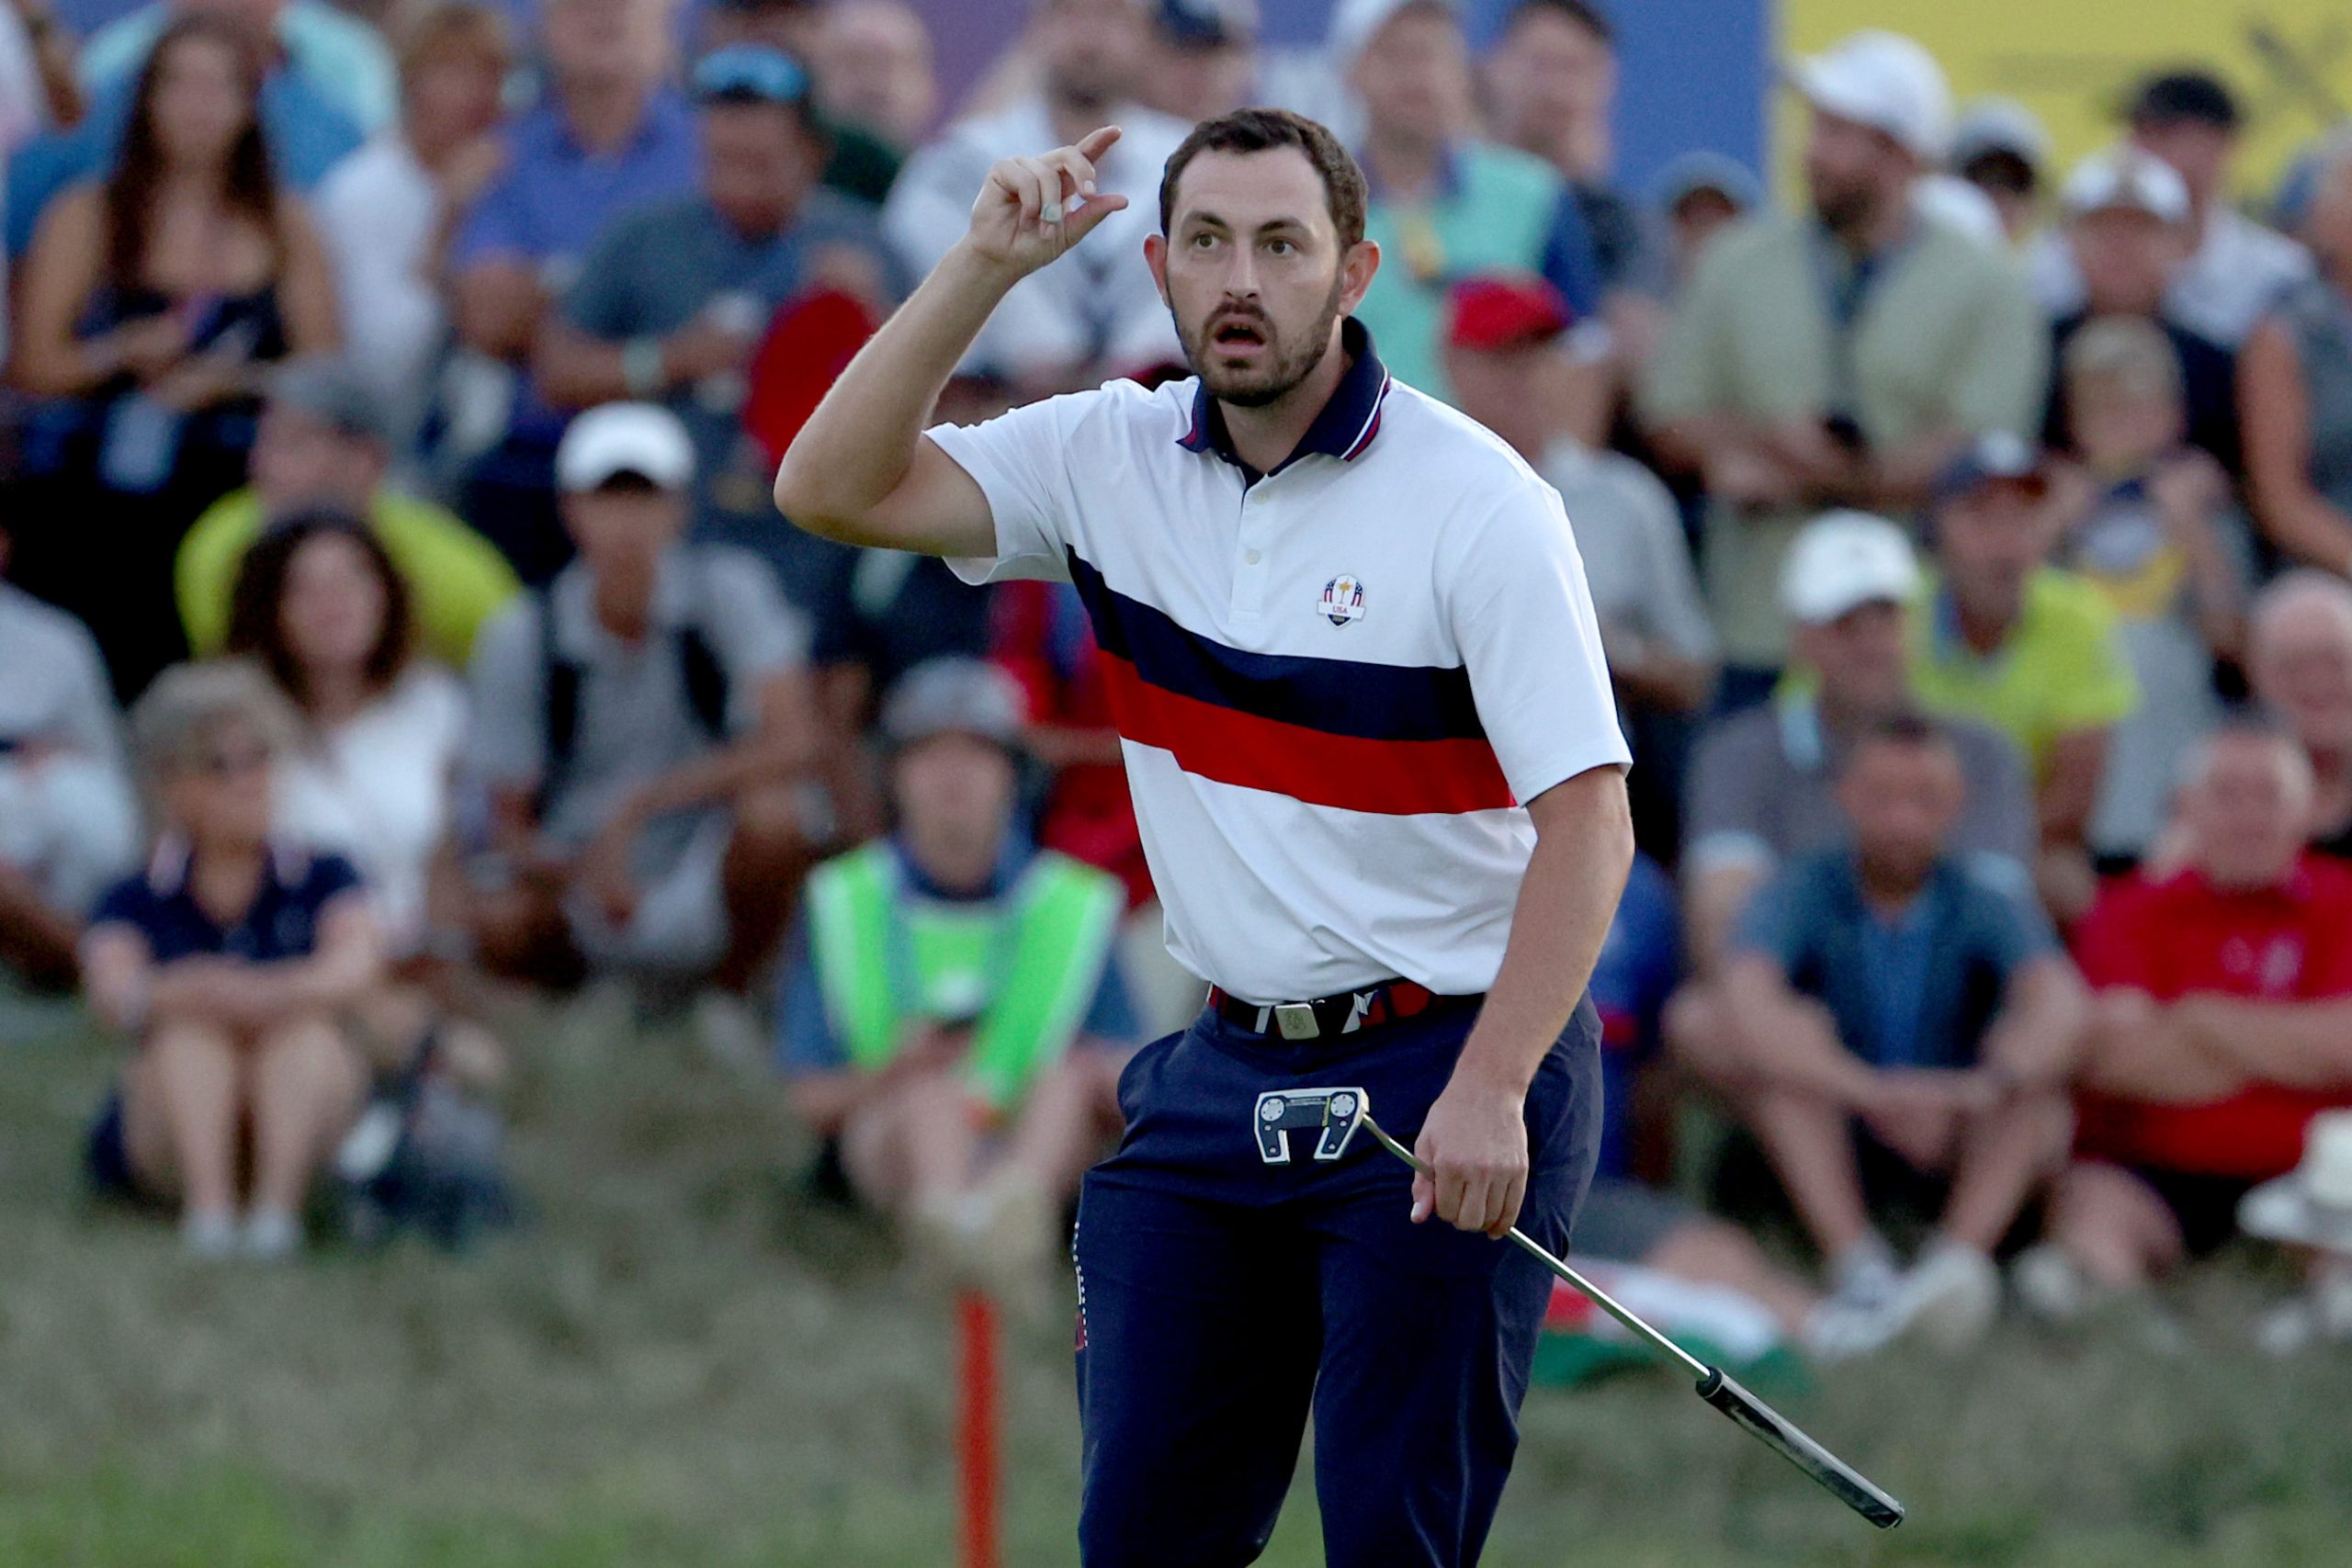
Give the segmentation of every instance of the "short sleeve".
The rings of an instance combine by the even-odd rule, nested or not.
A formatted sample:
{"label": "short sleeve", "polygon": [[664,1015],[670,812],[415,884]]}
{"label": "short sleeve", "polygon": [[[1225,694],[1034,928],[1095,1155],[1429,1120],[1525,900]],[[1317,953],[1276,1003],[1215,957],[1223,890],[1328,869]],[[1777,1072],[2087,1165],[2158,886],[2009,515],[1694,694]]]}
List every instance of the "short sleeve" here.
{"label": "short sleeve", "polygon": [[1523,804],[1566,779],[1598,767],[1630,763],[1581,560],[1556,491],[1531,478],[1518,484],[1453,556],[1440,598],[1464,662],[1480,722],[1516,797]]}
{"label": "short sleeve", "polygon": [[974,585],[1008,578],[1066,579],[1070,505],[1067,441],[1080,400],[1101,394],[1076,394],[1028,404],[975,426],[940,425],[928,432],[928,438],[974,479],[989,502],[996,537],[995,557],[952,559],[948,564],[964,581]]}
{"label": "short sleeve", "polygon": [[1670,493],[1648,470],[1633,464],[1623,484],[1641,535],[1641,547],[1649,562],[1647,609],[1650,625],[1645,628],[1680,658],[1710,662],[1718,655],[1718,641],[1699,589],[1689,544]]}
{"label": "short sleeve", "polygon": [[1581,319],[1594,315],[1600,307],[1601,288],[1600,271],[1594,239],[1582,205],[1573,188],[1562,186],[1545,242],[1542,264],[1543,276],[1563,295],[1575,317]]}
{"label": "short sleeve", "polygon": [[1812,925],[1813,901],[1809,895],[1811,882],[1802,863],[1780,874],[1759,887],[1742,910],[1732,941],[1734,953],[1768,958],[1785,974],[1792,974],[1803,962]]}
{"label": "short sleeve", "polygon": [[705,609],[696,621],[710,639],[729,678],[734,712],[729,722],[740,732],[757,723],[757,685],[766,678],[801,667],[808,660],[810,637],[807,619],[786,601],[772,568],[751,553],[722,545],[703,547],[697,562]]}
{"label": "short sleeve", "polygon": [[2086,983],[2095,987],[2127,987],[2155,992],[2158,988],[2155,971],[2164,958],[2160,947],[2147,939],[2143,913],[2148,908],[2148,893],[2144,885],[2125,882],[2104,894],[2082,921],[2075,934],[2075,958]]}
{"label": "short sleeve", "polygon": [[1694,874],[1733,865],[1770,870],[1778,855],[1767,821],[1766,796],[1779,771],[1758,767],[1749,715],[1719,720],[1701,733],[1687,776],[1684,818],[1684,871]]}
{"label": "short sleeve", "polygon": [[775,1016],[777,1032],[774,1057],[775,1068],[788,1079],[837,1072],[850,1066],[850,1058],[827,1013],[810,945],[805,928],[796,929],[784,968]]}
{"label": "short sleeve", "polygon": [[2058,953],[2062,948],[2049,918],[2030,891],[2010,891],[1974,880],[1967,885],[1980,909],[1978,919],[1987,954],[2005,979],[2014,976],[2018,970],[2033,961]]}
{"label": "short sleeve", "polygon": [[544,599],[535,596],[517,600],[488,624],[478,639],[470,667],[471,722],[466,750],[467,770],[481,782],[492,785],[523,786],[537,784],[546,770],[545,695],[540,660],[538,618],[544,608]]}

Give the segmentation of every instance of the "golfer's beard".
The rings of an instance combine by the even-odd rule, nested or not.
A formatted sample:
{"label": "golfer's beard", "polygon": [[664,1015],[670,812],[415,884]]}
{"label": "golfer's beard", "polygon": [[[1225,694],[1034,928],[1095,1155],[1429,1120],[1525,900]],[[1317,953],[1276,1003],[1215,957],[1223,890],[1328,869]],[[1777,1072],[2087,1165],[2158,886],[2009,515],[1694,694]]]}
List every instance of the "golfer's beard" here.
{"label": "golfer's beard", "polygon": [[1340,286],[1337,281],[1310,331],[1292,347],[1268,317],[1255,322],[1272,352],[1263,365],[1228,370],[1216,365],[1209,321],[1204,321],[1197,333],[1186,334],[1181,322],[1176,324],[1190,362],[1212,397],[1238,407],[1261,408],[1283,399],[1312,374],[1330,347],[1333,325],[1339,314]]}

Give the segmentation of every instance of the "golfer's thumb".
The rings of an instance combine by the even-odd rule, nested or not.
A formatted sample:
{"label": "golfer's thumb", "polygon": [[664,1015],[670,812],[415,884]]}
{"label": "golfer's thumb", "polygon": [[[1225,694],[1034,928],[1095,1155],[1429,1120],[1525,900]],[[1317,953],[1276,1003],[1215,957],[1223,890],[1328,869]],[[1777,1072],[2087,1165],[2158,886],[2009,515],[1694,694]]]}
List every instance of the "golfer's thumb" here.
{"label": "golfer's thumb", "polygon": [[1410,1220],[1415,1224],[1424,1223],[1430,1215],[1434,1206],[1434,1186],[1431,1178],[1425,1173],[1417,1171],[1412,1178]]}

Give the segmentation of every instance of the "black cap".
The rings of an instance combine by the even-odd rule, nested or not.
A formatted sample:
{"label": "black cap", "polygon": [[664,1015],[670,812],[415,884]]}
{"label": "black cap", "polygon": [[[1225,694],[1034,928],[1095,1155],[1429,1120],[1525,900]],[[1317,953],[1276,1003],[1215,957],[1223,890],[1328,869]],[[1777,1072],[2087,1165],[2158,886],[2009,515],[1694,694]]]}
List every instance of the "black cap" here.
{"label": "black cap", "polygon": [[2126,117],[2134,128],[2194,121],[2233,131],[2242,124],[2242,111],[2226,85],[2211,72],[2186,70],[2157,74],[2143,81],[2132,97]]}
{"label": "black cap", "polygon": [[1182,47],[1204,49],[1252,42],[1257,33],[1259,21],[1255,0],[1159,0],[1157,21],[1165,38]]}

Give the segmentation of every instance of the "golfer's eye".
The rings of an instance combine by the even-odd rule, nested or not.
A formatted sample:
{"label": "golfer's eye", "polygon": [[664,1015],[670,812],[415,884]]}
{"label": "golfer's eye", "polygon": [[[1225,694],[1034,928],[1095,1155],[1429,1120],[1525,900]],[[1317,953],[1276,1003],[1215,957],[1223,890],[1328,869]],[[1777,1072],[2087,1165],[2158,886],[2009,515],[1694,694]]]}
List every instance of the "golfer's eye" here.
{"label": "golfer's eye", "polygon": [[1276,238],[1267,241],[1265,248],[1269,254],[1280,257],[1287,257],[1296,254],[1298,248],[1295,241],[1285,238]]}
{"label": "golfer's eye", "polygon": [[1194,233],[1191,240],[1191,248],[1197,252],[1204,252],[1213,248],[1217,243],[1217,238],[1215,234],[1205,231]]}

